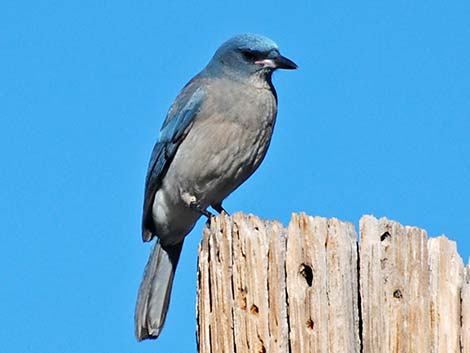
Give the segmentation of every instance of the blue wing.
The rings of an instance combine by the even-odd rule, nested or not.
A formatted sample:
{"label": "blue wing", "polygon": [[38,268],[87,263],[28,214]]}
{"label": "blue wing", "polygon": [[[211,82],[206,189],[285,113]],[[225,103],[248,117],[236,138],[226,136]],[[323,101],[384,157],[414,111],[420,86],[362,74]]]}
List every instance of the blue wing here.
{"label": "blue wing", "polygon": [[142,236],[144,241],[150,241],[155,234],[152,216],[152,208],[155,194],[161,185],[162,180],[179,146],[189,131],[193,123],[196,118],[205,97],[205,92],[201,85],[197,84],[197,79],[195,78],[184,88],[173,104],[168,113],[163,125],[158,139],[153,149],[147,172],[144,201],[144,206],[142,224]]}

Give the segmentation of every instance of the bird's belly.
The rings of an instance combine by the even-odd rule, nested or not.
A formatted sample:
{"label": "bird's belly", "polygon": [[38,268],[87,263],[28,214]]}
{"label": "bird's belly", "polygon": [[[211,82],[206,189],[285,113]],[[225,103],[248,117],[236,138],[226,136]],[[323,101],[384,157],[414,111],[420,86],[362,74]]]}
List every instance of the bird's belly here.
{"label": "bird's belly", "polygon": [[[242,113],[234,108],[223,109],[219,106],[214,106],[214,113],[207,112],[206,118],[196,120],[187,135],[181,143],[163,179],[161,188],[157,191],[152,211],[157,233],[163,242],[167,237],[172,242],[185,236],[192,228],[197,220],[201,215],[195,210],[188,208],[188,199],[192,198],[203,208],[216,204],[224,199],[250,176],[258,167],[265,155],[270,142],[276,116],[276,105],[274,96],[268,91],[244,92],[243,99],[246,103]],[[252,98],[256,93],[261,95],[260,104],[254,104]],[[222,110],[223,114],[216,114]],[[229,104],[222,105],[226,108]]]}
{"label": "bird's belly", "polygon": [[221,201],[253,173],[259,165],[266,152],[272,132],[272,128],[262,125],[249,130],[239,123],[230,121],[222,121],[214,123],[201,124],[193,129],[181,147],[181,154],[175,157],[181,159],[180,168],[176,176],[180,180],[180,184],[183,190],[195,196],[202,207]]}
{"label": "bird's belly", "polygon": [[206,126],[194,127],[180,146],[166,174],[161,187],[156,194],[152,211],[156,229],[160,239],[165,243],[179,243],[192,228],[201,215],[188,207],[186,197],[193,196],[202,209],[221,201],[226,197],[253,173],[259,165],[266,152],[273,129],[262,132],[254,133],[247,132],[236,123],[225,123],[223,129],[216,129]]}

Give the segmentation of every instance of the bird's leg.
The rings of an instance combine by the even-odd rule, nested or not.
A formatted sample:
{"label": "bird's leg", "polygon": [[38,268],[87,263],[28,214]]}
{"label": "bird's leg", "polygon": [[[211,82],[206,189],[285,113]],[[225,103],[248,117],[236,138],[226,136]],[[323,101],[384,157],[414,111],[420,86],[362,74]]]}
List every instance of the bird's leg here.
{"label": "bird's leg", "polygon": [[193,201],[189,203],[189,208],[194,210],[205,216],[209,219],[215,215],[213,214],[206,209],[202,208],[197,202]]}
{"label": "bird's leg", "polygon": [[183,200],[187,207],[205,216],[210,220],[210,218],[214,215],[206,209],[201,207],[201,206],[194,195],[192,195],[187,192],[183,192],[181,195],[182,200]]}
{"label": "bird's leg", "polygon": [[223,212],[227,215],[229,215],[229,213],[223,208],[222,203],[223,202],[219,202],[210,206],[220,214]]}

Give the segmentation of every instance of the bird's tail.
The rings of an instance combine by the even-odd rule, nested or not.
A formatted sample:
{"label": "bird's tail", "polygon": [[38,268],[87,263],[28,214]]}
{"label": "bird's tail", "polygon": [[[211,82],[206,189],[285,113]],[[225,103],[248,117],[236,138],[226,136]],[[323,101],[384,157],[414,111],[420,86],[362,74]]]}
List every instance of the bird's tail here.
{"label": "bird's tail", "polygon": [[145,269],[144,276],[139,289],[135,313],[135,330],[136,338],[140,341],[149,338],[154,339],[158,337],[164,324],[170,300],[173,280],[176,268],[180,255],[182,249],[183,243],[170,246],[164,246],[158,241],[153,249]]}

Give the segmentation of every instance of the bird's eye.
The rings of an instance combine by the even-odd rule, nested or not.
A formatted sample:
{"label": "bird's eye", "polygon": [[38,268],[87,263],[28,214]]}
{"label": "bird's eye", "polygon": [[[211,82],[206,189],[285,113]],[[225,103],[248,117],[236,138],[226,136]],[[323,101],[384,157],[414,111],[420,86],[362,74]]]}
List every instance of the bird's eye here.
{"label": "bird's eye", "polygon": [[247,50],[242,50],[241,52],[244,58],[248,61],[252,61],[259,60],[260,56],[261,58],[261,53],[255,51]]}

